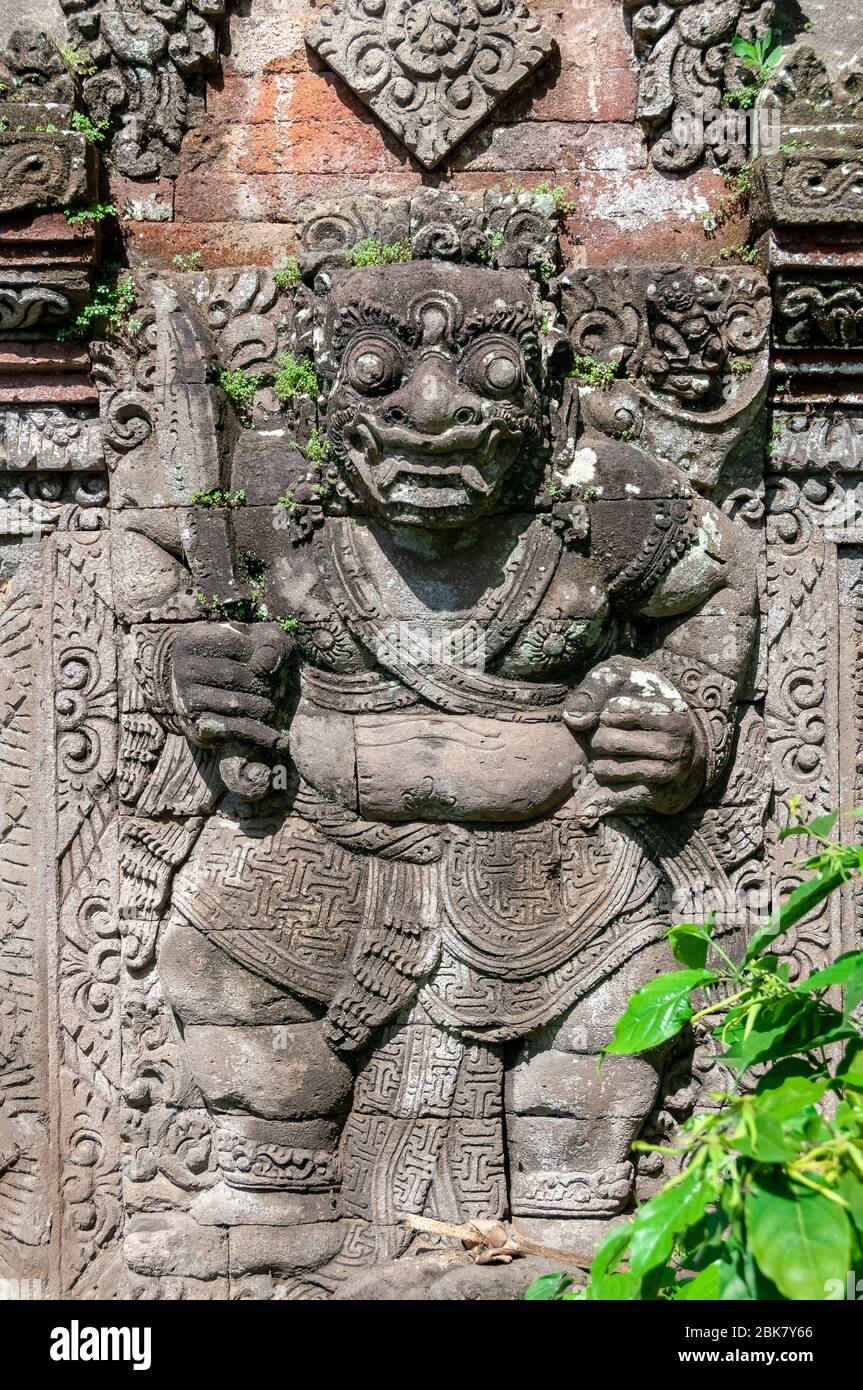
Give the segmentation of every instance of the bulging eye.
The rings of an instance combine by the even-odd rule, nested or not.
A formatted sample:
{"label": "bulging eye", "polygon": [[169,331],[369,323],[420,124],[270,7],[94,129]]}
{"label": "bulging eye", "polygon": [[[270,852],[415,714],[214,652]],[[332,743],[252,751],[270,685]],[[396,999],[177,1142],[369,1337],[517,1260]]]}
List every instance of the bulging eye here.
{"label": "bulging eye", "polygon": [[479,394],[495,397],[510,396],[517,392],[523,384],[524,374],[524,364],[520,349],[513,340],[502,337],[487,337],[474,344],[466,356],[462,372],[463,377]]}
{"label": "bulging eye", "polygon": [[355,342],[349,349],[345,361],[345,372],[348,380],[357,390],[365,394],[379,394],[390,391],[397,385],[401,375],[400,357],[394,345],[385,339],[368,337]]}

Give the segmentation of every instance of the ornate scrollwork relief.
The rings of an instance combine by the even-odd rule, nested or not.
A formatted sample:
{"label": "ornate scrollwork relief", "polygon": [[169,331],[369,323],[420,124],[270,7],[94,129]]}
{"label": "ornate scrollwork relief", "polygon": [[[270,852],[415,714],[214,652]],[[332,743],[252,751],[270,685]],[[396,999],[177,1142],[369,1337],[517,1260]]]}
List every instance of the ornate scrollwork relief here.
{"label": "ornate scrollwork relief", "polygon": [[184,131],[203,110],[200,83],[202,76],[216,67],[219,25],[224,13],[224,0],[176,0],[166,5],[152,5],[140,0],[61,0],[72,45],[82,54],[81,63],[86,68],[81,85],[84,104],[92,119],[108,121],[110,129],[106,151],[117,172],[133,177],[154,179],[177,172],[177,157]]}
{"label": "ornate scrollwork relief", "polygon": [[713,488],[732,449],[763,407],[768,377],[769,290],[763,277],[753,270],[701,270],[663,266],[645,272],[567,271],[560,279],[562,313],[575,353],[617,370],[614,379],[603,388],[582,393],[584,415],[606,433],[637,443],[684,468],[699,488]]}
{"label": "ornate scrollwork relief", "polygon": [[335,0],[306,34],[306,43],[337,72],[378,117],[426,167],[433,168],[551,54],[553,39],[520,0],[488,0],[480,5],[471,0],[450,0],[442,5],[423,0]]}
{"label": "ornate scrollwork relief", "polygon": [[640,65],[638,113],[649,133],[653,166],[665,172],[687,173],[708,156],[718,164],[740,165],[746,157],[746,142],[729,139],[722,99],[725,92],[742,87],[738,62],[730,43],[737,33],[750,40],[764,37],[775,13],[772,0],[676,0],[672,3],[655,3],[651,0],[624,0],[624,7],[631,20],[635,53]]}
{"label": "ornate scrollwork relief", "polygon": [[863,284],[857,276],[818,275],[777,275],[775,283],[776,339],[778,344],[791,347],[854,349],[863,347]]}

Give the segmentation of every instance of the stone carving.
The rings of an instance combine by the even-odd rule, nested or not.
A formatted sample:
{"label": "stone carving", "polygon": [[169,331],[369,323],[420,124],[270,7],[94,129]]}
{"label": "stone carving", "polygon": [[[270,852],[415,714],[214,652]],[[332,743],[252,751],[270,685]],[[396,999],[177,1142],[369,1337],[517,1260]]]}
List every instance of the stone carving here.
{"label": "stone carving", "polygon": [[89,184],[87,148],[82,136],[69,131],[61,137],[30,131],[18,133],[8,130],[0,134],[0,213],[5,214],[35,208],[66,207],[85,200]]}
{"label": "stone carving", "polygon": [[68,127],[75,95],[71,75],[46,33],[18,30],[12,33],[0,61],[0,215],[27,210],[61,208],[85,200],[92,187],[95,159],[83,136]]}
{"label": "stone carving", "polygon": [[776,454],[782,461],[783,472],[795,474],[848,472],[863,473],[863,418],[852,410],[835,409],[815,412],[803,411],[776,411],[773,415],[777,441]]}
{"label": "stone carving", "polygon": [[752,222],[757,231],[770,225],[779,233],[840,229],[845,232],[859,226],[863,217],[863,102],[861,98],[861,72],[847,69],[832,83],[823,64],[809,48],[794,52],[771,83],[770,100],[781,116],[783,139],[781,150],[755,163],[751,202]]}
{"label": "stone carving", "polygon": [[794,347],[809,347],[855,349],[863,345],[863,283],[855,276],[802,276],[796,273],[792,275],[777,275],[775,282],[776,338],[778,343]]}
{"label": "stone carving", "polygon": [[672,4],[656,4],[651,0],[624,0],[624,8],[631,17],[633,42],[641,66],[637,114],[647,128],[651,142],[651,159],[657,169],[681,174],[695,168],[708,155],[714,163],[737,167],[747,158],[747,145],[729,124],[722,99],[724,92],[743,88],[738,61],[730,45],[736,33],[750,40],[763,37],[771,23],[775,7],[771,0],[677,0]]}
{"label": "stone carving", "polygon": [[42,472],[93,472],[104,468],[104,456],[100,435],[98,417],[83,409],[44,408],[5,410],[0,417],[0,470],[7,472],[35,470]]}
{"label": "stone carving", "polygon": [[[603,276],[571,270],[547,287],[549,209],[423,193],[400,212],[426,259],[350,272],[343,259],[358,222],[342,210],[314,212],[288,319],[296,349],[313,355],[322,392],[301,418],[327,442],[317,475],[284,426],[225,432],[212,363],[259,341],[268,364],[276,341],[269,288],[258,279],[150,278],[153,372],[129,392],[150,419],[127,458],[145,454],[170,419],[171,453],[155,454],[169,495],[187,503],[194,488],[224,487],[245,505],[184,508],[179,542],[209,618],[135,627],[125,663],[121,793],[133,811],[122,831],[125,951],[149,983],[140,1004],[169,1047],[165,1084],[182,1084],[190,1128],[170,1128],[177,1093],[129,1084],[129,1182],[173,1194],[161,1224],[181,1223],[216,1283],[291,1269],[281,1297],[330,1296],[367,1263],[395,1258],[409,1241],[404,1214],[516,1216],[522,1228],[561,1237],[566,1222],[599,1222],[625,1207],[634,1183],[629,1144],[655,1103],[660,1059],[621,1059],[596,1082],[595,1056],[632,985],[659,966],[673,896],[741,874],[758,846],[757,793],[725,779],[755,625],[753,571],[745,526],[691,490],[684,455],[659,460],[646,430],[656,411],[686,413],[690,438],[720,415],[711,481],[749,422],[762,386],[768,298],[753,271],[672,280],[670,267],[633,275],[617,294]],[[587,323],[601,320],[645,427],[636,449],[565,363],[600,346]],[[190,1273],[158,1257],[160,1220],[140,1208],[127,1236],[127,1259],[142,1279]],[[502,269],[484,263],[490,219],[527,216]],[[751,361],[752,387],[738,395],[726,363],[732,350]],[[167,1027],[161,990],[182,1023],[183,1051]],[[557,328],[540,333],[546,294],[557,298]],[[735,830],[744,805],[756,816],[750,831]],[[104,371],[110,402],[118,375]]]}
{"label": "stone carving", "polygon": [[551,37],[520,0],[400,0],[335,0],[306,34],[306,42],[353,90],[426,168],[435,167],[548,57],[554,44]]}
{"label": "stone carving", "polygon": [[116,1251],[122,1220],[117,1106],[120,1078],[120,1008],[116,806],[113,789],[116,757],[117,698],[115,625],[110,590],[109,540],[105,532],[89,536],[71,533],[57,538],[54,556],[52,671],[56,713],[57,883],[59,914],[56,1006],[60,1052],[55,1104],[59,1119],[64,1231],[61,1260],[61,1286],[74,1297],[103,1296],[117,1287]]}
{"label": "stone carving", "polygon": [[39,885],[36,848],[42,809],[37,776],[42,754],[37,737],[39,713],[39,647],[45,629],[32,595],[41,594],[42,580],[37,554],[30,553],[29,561],[9,587],[0,614],[0,750],[4,771],[4,789],[0,825],[0,1265],[5,1275],[45,1280],[51,1223],[47,1068],[41,1029],[42,995],[47,981],[42,946],[46,934]]}
{"label": "stone carving", "polygon": [[638,443],[684,470],[699,487],[710,489],[718,483],[724,462],[743,431],[757,419],[767,391],[770,309],[769,291],[761,275],[749,269],[721,270],[673,266],[626,272],[595,270],[561,276],[561,295],[567,330],[576,352],[617,370],[609,389],[585,392],[584,413],[600,430]]}
{"label": "stone carving", "polygon": [[0,76],[4,89],[2,94],[4,109],[8,110],[11,104],[23,104],[22,116],[27,116],[26,107],[30,104],[48,104],[55,107],[71,108],[74,100],[74,82],[70,70],[45,32],[26,29],[16,29],[10,35],[4,52],[0,56]]}
{"label": "stone carving", "polygon": [[781,103],[784,117],[793,133],[804,130],[817,132],[819,146],[829,146],[835,143],[847,144],[848,127],[859,126],[863,120],[863,96],[861,92],[859,67],[846,64],[835,80],[831,80],[824,63],[810,47],[804,46],[793,52],[771,83],[771,91]]}
{"label": "stone carving", "polygon": [[858,151],[851,153],[846,149],[820,150],[814,155],[803,150],[783,154],[780,159],[772,158],[758,166],[754,206],[756,225],[772,225],[782,227],[807,227],[840,223],[847,227],[863,222],[863,162]]}
{"label": "stone carving", "polygon": [[56,331],[57,326],[70,317],[75,309],[80,308],[86,298],[89,286],[85,275],[77,276],[76,295],[70,294],[69,275],[35,270],[30,272],[6,271],[0,275],[0,334],[18,333],[36,328],[42,333]]}
{"label": "stone carving", "polygon": [[175,0],[171,5],[154,5],[138,0],[61,0],[71,44],[82,53],[82,63],[89,69],[81,83],[84,104],[92,119],[109,121],[111,129],[105,149],[116,171],[135,178],[155,178],[177,173],[177,157],[184,132],[204,108],[199,85],[202,75],[216,67],[218,26],[224,12],[224,0]]}

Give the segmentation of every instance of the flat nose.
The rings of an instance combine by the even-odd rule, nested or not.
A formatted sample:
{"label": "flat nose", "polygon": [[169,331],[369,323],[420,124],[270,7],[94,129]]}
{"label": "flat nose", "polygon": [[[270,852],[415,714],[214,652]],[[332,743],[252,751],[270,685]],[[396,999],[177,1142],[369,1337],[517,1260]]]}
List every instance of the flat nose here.
{"label": "flat nose", "polygon": [[481,400],[472,392],[461,387],[448,363],[438,358],[431,357],[422,360],[400,390],[391,396],[384,413],[384,419],[389,423],[405,423],[424,433],[442,433],[455,425],[469,425],[479,423],[482,417]]}

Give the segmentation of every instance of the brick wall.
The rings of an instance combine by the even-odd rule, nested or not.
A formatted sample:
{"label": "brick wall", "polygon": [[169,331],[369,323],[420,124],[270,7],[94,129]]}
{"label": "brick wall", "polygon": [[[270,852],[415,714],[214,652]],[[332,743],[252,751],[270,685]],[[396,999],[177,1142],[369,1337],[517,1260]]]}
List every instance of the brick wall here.
{"label": "brick wall", "polygon": [[[307,199],[371,191],[385,195],[408,191],[423,184],[475,190],[511,181],[529,186],[547,177],[570,188],[577,206],[566,222],[573,260],[596,264],[649,261],[705,247],[702,218],[723,188],[720,175],[707,168],[687,177],[662,175],[650,166],[643,130],[635,118],[637,70],[620,0],[527,0],[557,40],[559,53],[434,172],[425,171],[338,78],[306,48],[302,36],[317,14],[309,0],[242,0],[233,4],[222,38],[222,73],[206,86],[206,119],[184,137],[178,178],[147,185],[114,178],[108,192],[118,208],[132,264],[146,259],[156,266],[178,253],[201,252],[201,265],[281,264],[294,247],[294,229]],[[732,244],[741,235],[730,225],[722,236]]]}

